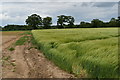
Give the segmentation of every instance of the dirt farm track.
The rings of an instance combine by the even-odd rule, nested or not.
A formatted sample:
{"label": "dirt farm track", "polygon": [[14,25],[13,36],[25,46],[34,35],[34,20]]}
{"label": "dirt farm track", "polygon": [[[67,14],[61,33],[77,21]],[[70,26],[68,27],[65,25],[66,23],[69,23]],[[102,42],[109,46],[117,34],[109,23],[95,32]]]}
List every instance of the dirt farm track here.
{"label": "dirt farm track", "polygon": [[[52,63],[52,62],[45,58],[45,55],[44,57],[43,53],[38,50],[34,48],[28,49],[32,46],[31,43],[28,43],[24,45],[19,46],[15,46],[15,47],[12,45],[22,36],[18,35],[20,36],[14,35],[2,35],[2,45],[1,44],[0,48],[2,47],[2,56],[3,60],[2,65],[3,69],[2,67],[2,77],[5,78],[69,78],[74,77],[73,75],[66,72],[62,70]],[[9,48],[10,48],[12,47],[16,50],[10,51]]]}

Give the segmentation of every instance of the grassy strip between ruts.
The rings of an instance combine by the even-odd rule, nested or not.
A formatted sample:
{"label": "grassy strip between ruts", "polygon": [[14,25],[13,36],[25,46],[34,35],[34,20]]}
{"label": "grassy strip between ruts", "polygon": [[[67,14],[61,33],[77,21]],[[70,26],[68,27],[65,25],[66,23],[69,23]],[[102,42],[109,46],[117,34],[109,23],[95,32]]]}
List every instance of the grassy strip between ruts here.
{"label": "grassy strip between ruts", "polygon": [[119,76],[118,73],[118,35],[118,29],[116,28],[108,29],[110,28],[104,29],[99,28],[95,29],[89,29],[85,28],[87,29],[64,29],[56,30],[58,29],[52,30],[34,30],[32,31],[33,35],[34,38],[37,43],[36,43],[40,49],[44,52],[45,56],[51,60],[57,65],[63,69],[71,73],[74,73],[76,76],[81,77],[88,77],[107,78],[115,78]]}
{"label": "grassy strip between ruts", "polygon": [[29,31],[25,32],[19,35],[23,35],[23,37],[22,37],[15,42],[16,47],[18,45],[23,45],[27,42],[30,43],[31,39],[31,33],[32,32]]}

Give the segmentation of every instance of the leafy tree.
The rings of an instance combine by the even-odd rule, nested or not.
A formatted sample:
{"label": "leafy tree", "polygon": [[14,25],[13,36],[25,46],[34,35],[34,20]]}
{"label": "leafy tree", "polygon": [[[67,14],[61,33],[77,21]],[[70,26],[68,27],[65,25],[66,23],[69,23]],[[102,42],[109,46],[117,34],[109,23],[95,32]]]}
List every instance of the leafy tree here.
{"label": "leafy tree", "polygon": [[43,24],[45,29],[47,29],[51,26],[52,22],[52,18],[50,17],[45,17],[47,18],[43,18]]}
{"label": "leafy tree", "polygon": [[23,30],[32,30],[32,27],[31,26],[23,25],[7,25],[3,27],[2,30],[5,31],[10,31]]}
{"label": "leafy tree", "polygon": [[61,28],[66,24],[64,24],[66,21],[66,16],[64,15],[59,15],[61,16],[56,16],[58,17],[57,26],[61,27]]}
{"label": "leafy tree", "polygon": [[85,26],[85,22],[83,21],[81,22],[80,23],[80,27],[84,27]]}
{"label": "leafy tree", "polygon": [[29,24],[27,25],[32,26],[33,30],[34,29],[40,28],[38,27],[42,25],[42,19],[39,15],[35,14],[30,15],[32,16],[28,16],[28,17],[25,22],[27,23],[25,24]]}
{"label": "leafy tree", "polygon": [[74,23],[75,19],[71,16],[59,15],[61,16],[56,16],[58,17],[57,26],[60,26],[61,28],[65,28],[66,25],[70,26],[74,25]]}
{"label": "leafy tree", "polygon": [[91,24],[87,22],[82,21],[81,23],[80,21],[80,27],[83,28],[90,28],[91,26]]}
{"label": "leafy tree", "polygon": [[118,23],[116,22],[118,22],[117,19],[113,18],[112,17],[109,23],[109,27],[116,27]]}
{"label": "leafy tree", "polygon": [[92,27],[99,27],[103,26],[103,21],[102,21],[98,19],[93,19],[91,22]]}
{"label": "leafy tree", "polygon": [[74,17],[70,16],[67,16],[67,21],[69,24],[67,25],[72,26],[73,26],[75,21]]}
{"label": "leafy tree", "polygon": [[120,21],[120,16],[118,16],[118,20]]}
{"label": "leafy tree", "polygon": [[118,27],[120,27],[120,15],[117,20],[118,22]]}
{"label": "leafy tree", "polygon": [[0,26],[0,32],[2,30],[2,26]]}

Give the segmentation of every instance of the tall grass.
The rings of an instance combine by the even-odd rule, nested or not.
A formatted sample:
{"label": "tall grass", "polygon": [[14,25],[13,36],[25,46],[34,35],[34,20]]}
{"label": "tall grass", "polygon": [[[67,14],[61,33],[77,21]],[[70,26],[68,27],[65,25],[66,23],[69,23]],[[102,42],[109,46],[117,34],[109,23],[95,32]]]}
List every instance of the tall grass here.
{"label": "tall grass", "polygon": [[79,77],[89,77],[106,78],[110,78],[108,77],[114,78],[118,77],[118,42],[118,29],[116,28],[109,28],[105,29],[105,28],[89,29],[85,28],[87,29],[63,29],[57,30],[59,29],[47,30],[34,30],[32,31],[35,41],[36,39],[37,44],[39,47],[44,53],[47,58],[51,60],[57,65],[61,68],[69,72],[74,74]]}

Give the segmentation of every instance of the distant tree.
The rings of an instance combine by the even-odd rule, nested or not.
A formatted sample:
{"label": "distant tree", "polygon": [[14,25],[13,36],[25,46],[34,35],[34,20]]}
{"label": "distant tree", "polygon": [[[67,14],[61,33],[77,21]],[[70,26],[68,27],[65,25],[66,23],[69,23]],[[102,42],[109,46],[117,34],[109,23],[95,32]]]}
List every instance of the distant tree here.
{"label": "distant tree", "polygon": [[45,29],[51,28],[50,27],[52,23],[52,18],[50,17],[45,17],[47,18],[43,18],[43,25]]}
{"label": "distant tree", "polygon": [[80,23],[80,27],[84,27],[85,26],[85,22],[83,21],[81,22]]}
{"label": "distant tree", "polygon": [[85,28],[90,28],[91,26],[91,24],[87,22],[82,21],[81,23],[80,21],[80,26],[78,27]]}
{"label": "distant tree", "polygon": [[29,25],[27,26],[32,26],[33,30],[34,29],[40,28],[38,27],[42,25],[42,19],[39,15],[35,14],[30,15],[32,16],[28,16],[28,17],[25,22],[27,22],[25,23]]}
{"label": "distant tree", "polygon": [[94,27],[99,27],[103,26],[103,21],[102,21],[98,19],[93,19],[91,22],[91,26]]}
{"label": "distant tree", "polygon": [[2,26],[0,26],[0,32],[2,30]]}
{"label": "distant tree", "polygon": [[68,26],[73,26],[75,21],[74,17],[70,16],[67,16],[67,22],[69,23]]}
{"label": "distant tree", "polygon": [[109,23],[109,27],[117,27],[118,25],[118,19],[112,18],[111,19]]}
{"label": "distant tree", "polygon": [[118,27],[120,27],[120,15],[118,18]]}
{"label": "distant tree", "polygon": [[61,16],[56,16],[58,17],[57,26],[60,26],[61,28],[65,28],[67,24],[69,26],[75,25],[74,24],[75,19],[71,16],[59,15]]}
{"label": "distant tree", "polygon": [[56,16],[58,17],[57,26],[61,27],[62,28],[63,28],[65,24],[64,24],[66,21],[66,16],[64,15],[59,15],[61,16]]}
{"label": "distant tree", "polygon": [[25,25],[16,25],[12,24],[14,25],[7,25],[2,28],[3,31],[10,31],[23,30],[32,30],[32,27]]}
{"label": "distant tree", "polygon": [[118,16],[118,20],[120,21],[120,16]]}

